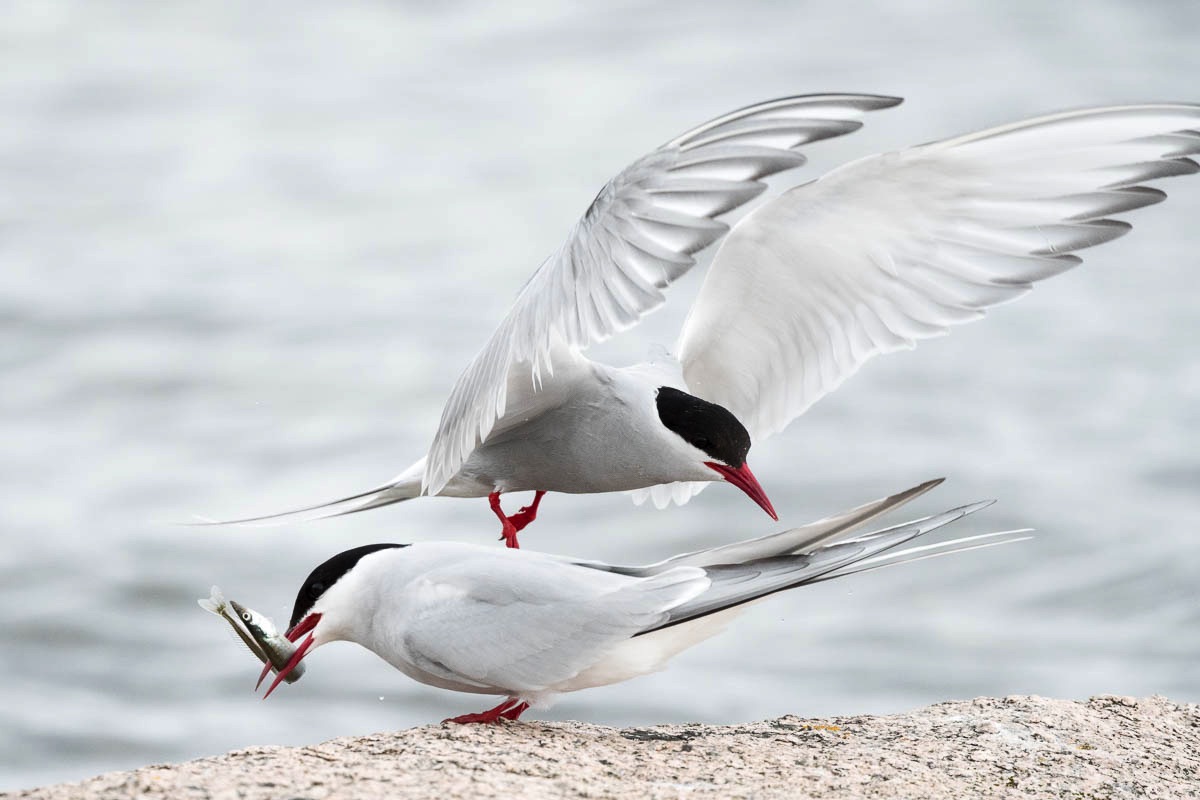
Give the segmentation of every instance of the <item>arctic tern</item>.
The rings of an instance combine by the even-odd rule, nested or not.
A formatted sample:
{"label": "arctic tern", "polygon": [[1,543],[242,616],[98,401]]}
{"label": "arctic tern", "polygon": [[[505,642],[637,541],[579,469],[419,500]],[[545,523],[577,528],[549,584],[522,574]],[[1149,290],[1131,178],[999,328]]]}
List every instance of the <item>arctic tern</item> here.
{"label": "arctic tern", "polygon": [[[1028,292],[1033,284],[1081,263],[1074,251],[1113,240],[1131,227],[1110,217],[1164,200],[1149,181],[1198,171],[1190,156],[1200,152],[1200,104],[1131,105],[1059,113],[854,161],[760,205],[731,228],[717,218],[757,197],[767,187],[761,179],[803,165],[802,148],[859,129],[864,114],[899,104],[899,98],[851,94],[784,97],[737,110],[692,129],[635,161],[604,187],[558,249],[536,270],[495,332],[454,384],[427,454],[385,485],[328,503],[242,522],[299,515],[330,516],[374,508],[422,496],[487,497],[511,548],[547,491],[585,493],[635,490],[637,499],[683,503],[711,481],[732,482],[775,519],[774,507],[745,461],[752,444],[780,430],[876,355],[908,348]],[[677,362],[616,368],[587,359],[582,350],[632,326],[666,301],[665,291],[695,264],[697,252],[720,243],[674,349]],[[511,516],[502,512],[500,496],[515,491],[536,491],[532,504]]]}
{"label": "arctic tern", "polygon": [[991,504],[989,500],[865,534],[854,533],[869,520],[912,499],[940,483],[939,479],[824,520],[780,533],[674,557],[648,566],[618,566],[521,550],[499,549],[464,543],[371,544],[342,552],[315,568],[298,591],[287,637],[299,646],[267,690],[266,697],[316,648],[336,640],[357,642],[418,682],[455,691],[504,696],[503,702],[488,711],[452,718],[449,722],[491,722],[519,717],[528,707],[545,707],[559,694],[618,682],[661,669],[673,655],[715,634],[751,603],[780,591],[895,564],[1027,539],[1026,530],[998,532],[897,549],[902,545]]}

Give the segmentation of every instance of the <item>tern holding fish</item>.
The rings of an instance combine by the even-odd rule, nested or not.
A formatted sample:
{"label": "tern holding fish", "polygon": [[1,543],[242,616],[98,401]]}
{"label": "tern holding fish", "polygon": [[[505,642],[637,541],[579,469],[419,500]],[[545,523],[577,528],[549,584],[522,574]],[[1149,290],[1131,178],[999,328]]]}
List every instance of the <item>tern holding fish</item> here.
{"label": "tern holding fish", "polygon": [[[1131,225],[1114,217],[1164,200],[1152,181],[1198,171],[1191,157],[1200,153],[1200,104],[1146,104],[1062,112],[855,161],[787,190],[731,226],[718,219],[766,191],[765,177],[796,171],[812,144],[858,130],[864,117],[901,103],[892,96],[832,94],[781,98],[740,109],[698,126],[630,164],[604,186],[562,244],[527,281],[504,320],[453,386],[426,454],[387,484],[325,504],[241,522],[300,514],[334,516],[426,496],[487,497],[509,547],[517,547],[517,532],[534,519],[545,491],[580,493],[628,491],[661,505],[684,502],[710,482],[730,482],[775,518],[775,511],[746,461],[751,445],[779,431],[877,355],[907,349],[1027,293],[1033,284],[1080,264],[1076,252],[1123,236]],[[671,286],[695,265],[698,252],[720,244],[674,347],[678,362],[616,368],[588,359],[583,350],[629,328],[666,301]],[[532,504],[509,516],[500,509],[501,493],[536,491]]]}
{"label": "tern holding fish", "polygon": [[488,711],[452,718],[452,723],[487,722],[518,718],[529,706],[544,707],[561,693],[615,683],[661,669],[673,655],[713,635],[751,603],[781,591],[894,564],[1022,540],[1028,531],[1007,531],[901,548],[919,537],[990,505],[990,500],[864,534],[855,533],[866,522],[924,493],[942,481],[931,481],[906,491],[793,530],[678,556],[647,566],[619,566],[534,552],[448,542],[367,545],[342,552],[315,568],[298,591],[287,638],[299,644],[268,690],[267,695],[303,665],[303,659],[315,648],[340,639],[361,644],[419,683],[457,691],[504,696],[504,701]]}

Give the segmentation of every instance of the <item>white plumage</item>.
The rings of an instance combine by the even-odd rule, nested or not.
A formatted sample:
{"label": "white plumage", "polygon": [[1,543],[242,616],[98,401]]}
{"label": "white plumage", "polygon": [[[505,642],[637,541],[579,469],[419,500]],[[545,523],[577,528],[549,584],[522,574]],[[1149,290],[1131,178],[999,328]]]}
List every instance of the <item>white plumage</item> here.
{"label": "white plumage", "polygon": [[[348,513],[425,495],[492,496],[497,514],[499,492],[526,490],[581,492],[636,490],[634,498],[683,503],[712,480],[737,480],[711,462],[739,467],[703,451],[704,431],[687,441],[666,428],[653,401],[661,386],[672,387],[731,411],[755,443],[778,431],[876,355],[909,347],[1029,291],[1033,283],[1079,264],[1075,251],[1120,237],[1131,226],[1112,217],[1164,199],[1149,181],[1198,171],[1190,156],[1200,152],[1200,105],[1174,104],[1113,107],[1056,114],[853,162],[764,203],[729,230],[719,217],[763,192],[762,178],[803,164],[799,148],[858,129],[863,114],[897,104],[899,99],[860,95],[822,95],[774,100],[728,114],[682,135],[634,162],[604,187],[564,242],[531,277],[489,341],[457,379],[426,457],[380,488],[302,511]],[[584,358],[583,349],[628,327],[665,302],[670,285],[693,266],[699,250],[720,243],[680,335],[673,367],[615,369]],[[769,502],[756,483],[739,486],[770,512]]]}
{"label": "white plumage", "polygon": [[913,347],[917,340],[946,333],[950,326],[981,318],[986,308],[1022,296],[1036,282],[1081,263],[1072,252],[1122,236],[1131,226],[1108,216],[1162,201],[1166,195],[1140,183],[1197,170],[1185,156],[1199,152],[1200,106],[1162,105],[1101,109],[1060,114],[857,161],[789,191],[746,217],[723,241],[679,339],[678,351],[689,390],[734,412],[757,441],[779,431],[875,355]]}
{"label": "white plumage", "polygon": [[[343,553],[317,568],[299,592],[291,638],[311,632],[311,642],[301,646],[301,654],[330,641],[356,641],[421,683],[458,691],[506,696],[507,715],[519,714],[525,704],[544,706],[558,694],[621,681],[662,668],[672,655],[715,634],[747,604],[783,590],[893,564],[1022,540],[1025,530],[970,536],[925,546],[900,546],[991,504],[985,501],[863,535],[854,532],[867,522],[923,493],[941,481],[934,481],[801,528],[676,557],[647,566],[621,566],[532,552],[447,542],[382,547],[347,561]],[[345,561],[330,586],[330,565]]]}
{"label": "white plumage", "polygon": [[631,326],[667,300],[663,290],[695,265],[694,254],[725,236],[729,226],[715,218],[759,196],[767,187],[759,179],[803,164],[806,158],[792,148],[858,130],[863,113],[896,105],[898,98],[857,95],[821,95],[774,100],[733,112],[690,131],[631,164],[604,187],[562,245],[533,275],[490,340],[460,376],[447,402],[427,458],[423,480],[425,493],[438,494],[503,416],[509,403],[510,373],[518,375],[519,390],[535,391],[553,376],[556,366],[581,350]]}

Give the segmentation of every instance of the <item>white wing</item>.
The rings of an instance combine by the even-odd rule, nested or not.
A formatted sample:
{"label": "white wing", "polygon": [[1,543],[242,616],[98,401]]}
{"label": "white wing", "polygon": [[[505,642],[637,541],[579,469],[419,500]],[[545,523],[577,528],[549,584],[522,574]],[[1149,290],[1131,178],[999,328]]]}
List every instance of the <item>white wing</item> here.
{"label": "white wing", "polygon": [[629,491],[633,501],[637,505],[643,505],[648,499],[652,502],[654,507],[661,510],[667,507],[672,503],[682,506],[708,486],[707,482],[673,482],[666,484],[659,484]]}
{"label": "white wing", "polygon": [[760,178],[801,165],[805,157],[791,148],[857,130],[863,112],[894,106],[898,98],[852,95],[819,95],[778,99],[736,111],[698,127],[634,162],[605,186],[559,248],[530,279],[492,337],[459,378],[447,402],[428,456],[422,487],[427,494],[437,494],[505,412],[510,373],[534,387],[554,370],[550,352],[558,343],[578,350],[634,325],[643,315],[664,303],[663,290],[694,265],[693,255],[726,234],[728,227],[714,218],[753,199],[766,188]]}
{"label": "white wing", "polygon": [[792,554],[807,553],[829,541],[845,537],[850,533],[875,518],[907,503],[941,484],[944,479],[938,478],[904,491],[787,531],[688,553],[677,555],[660,562],[635,568],[622,568],[626,573],[640,576],[656,574],[683,565],[705,567],[721,564],[728,564]]}
{"label": "white wing", "polygon": [[407,651],[421,669],[455,683],[517,691],[538,691],[566,681],[596,662],[611,647],[645,629],[662,623],[671,609],[703,592],[710,585],[702,570],[685,566],[643,579],[600,572],[550,557],[531,558],[469,558],[426,574],[411,587],[412,601],[406,614],[404,640]]}
{"label": "white wing", "polygon": [[[855,538],[839,536],[803,552],[740,562],[708,565],[703,569],[712,584],[708,590],[670,610],[661,628],[737,606],[779,591],[858,571],[854,566],[880,558],[896,547],[991,505],[995,501],[983,501]],[[994,535],[985,534],[932,545],[931,549],[954,552],[957,546]],[[1008,537],[1011,532],[1003,532],[996,537]],[[904,555],[913,553],[909,548]]]}
{"label": "white wing", "polygon": [[1037,281],[1072,267],[1081,260],[1070,252],[1120,237],[1131,226],[1105,217],[1158,202],[1166,195],[1138,184],[1199,169],[1186,155],[1200,153],[1200,105],[1153,105],[1068,112],[857,161],[789,191],[747,216],[722,243],[683,330],[677,349],[689,390],[734,412],[757,440],[780,430],[874,355],[912,347],[915,340],[945,333],[949,326],[982,317],[984,308],[1022,296]]}

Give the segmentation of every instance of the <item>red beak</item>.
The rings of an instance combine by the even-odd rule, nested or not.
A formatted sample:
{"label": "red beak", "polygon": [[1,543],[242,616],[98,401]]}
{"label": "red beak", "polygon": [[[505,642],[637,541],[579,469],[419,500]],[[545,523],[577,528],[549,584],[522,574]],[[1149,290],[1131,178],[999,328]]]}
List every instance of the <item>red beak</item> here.
{"label": "red beak", "polygon": [[299,664],[308,650],[313,645],[314,637],[310,634],[301,644],[286,664],[277,674],[274,680],[264,695],[264,701],[294,668]]}
{"label": "red beak", "polygon": [[310,632],[315,627],[322,617],[321,613],[314,613],[308,615],[287,632],[285,636],[289,641],[294,642],[305,634]]}
{"label": "red beak", "polygon": [[[301,661],[314,642],[314,637],[310,632],[320,620],[322,615],[314,612],[306,617],[286,634],[288,640],[294,642],[308,632],[308,637],[302,642],[284,667],[279,670],[274,680],[264,695],[264,701],[285,678]],[[260,677],[260,684],[268,672],[269,664]]]}
{"label": "red beak", "polygon": [[726,480],[739,488],[766,512],[773,519],[778,521],[778,517],[769,499],[747,464],[737,468],[714,462],[705,462],[706,466],[722,475]]}
{"label": "red beak", "polygon": [[271,670],[273,665],[268,661],[263,667],[255,687],[256,693]]}

